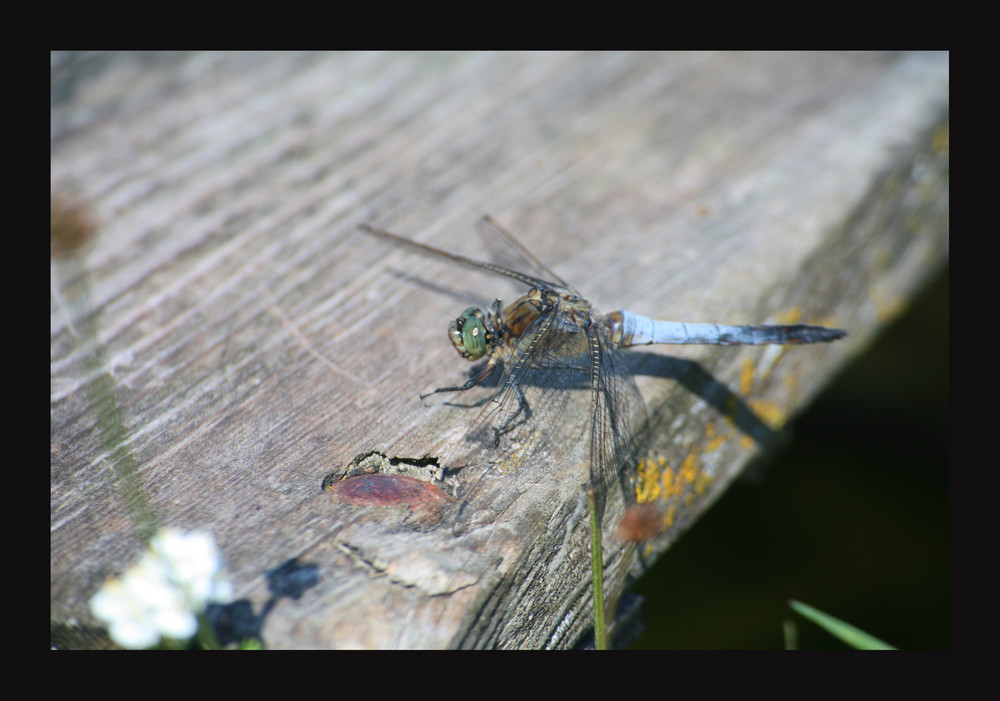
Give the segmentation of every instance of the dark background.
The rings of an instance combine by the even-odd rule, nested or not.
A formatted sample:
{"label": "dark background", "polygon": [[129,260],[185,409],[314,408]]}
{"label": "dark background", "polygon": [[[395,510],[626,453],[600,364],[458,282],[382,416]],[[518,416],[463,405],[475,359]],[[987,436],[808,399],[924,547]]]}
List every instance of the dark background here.
{"label": "dark background", "polygon": [[783,649],[783,620],[795,620],[799,649],[847,649],[845,645],[789,609],[787,599],[797,599],[857,626],[894,646],[909,649],[941,649],[949,647],[948,482],[949,448],[949,282],[947,270],[934,279],[904,314],[886,329],[866,354],[847,367],[791,426],[792,442],[770,462],[751,469],[631,590],[647,599],[646,631],[632,646],[637,649]]}

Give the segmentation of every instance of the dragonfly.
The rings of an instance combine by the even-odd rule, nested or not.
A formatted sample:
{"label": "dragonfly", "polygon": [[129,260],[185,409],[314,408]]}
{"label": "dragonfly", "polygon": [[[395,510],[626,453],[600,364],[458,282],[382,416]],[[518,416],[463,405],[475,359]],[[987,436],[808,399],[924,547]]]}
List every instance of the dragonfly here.
{"label": "dragonfly", "polygon": [[847,335],[845,330],[815,325],[731,325],[658,321],[621,309],[602,315],[575,289],[537,259],[515,237],[486,215],[479,221],[480,233],[517,257],[532,274],[448,252],[366,224],[358,226],[365,233],[414,252],[475,270],[510,278],[530,288],[508,307],[497,297],[488,309],[470,306],[449,324],[448,337],[460,356],[471,361],[486,359],[464,384],[438,388],[420,398],[438,393],[463,392],[483,383],[496,369],[501,373],[496,387],[465,439],[499,447],[503,436],[514,435],[537,451],[555,431],[572,389],[589,389],[589,483],[599,498],[602,511],[605,492],[627,466],[636,464],[641,447],[635,430],[645,409],[622,349],[649,344],[759,345],[766,344],[811,344],[835,341]]}

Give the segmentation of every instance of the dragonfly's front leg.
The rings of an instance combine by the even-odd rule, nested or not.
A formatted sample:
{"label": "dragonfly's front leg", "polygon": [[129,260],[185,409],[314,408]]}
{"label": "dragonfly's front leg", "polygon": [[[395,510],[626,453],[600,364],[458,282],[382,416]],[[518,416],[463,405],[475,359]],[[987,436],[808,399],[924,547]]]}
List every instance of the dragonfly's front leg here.
{"label": "dragonfly's front leg", "polygon": [[482,365],[478,372],[464,384],[460,386],[455,386],[436,388],[432,392],[419,395],[422,400],[436,393],[465,391],[481,383],[492,371],[496,364],[495,357],[491,357],[488,361]]}

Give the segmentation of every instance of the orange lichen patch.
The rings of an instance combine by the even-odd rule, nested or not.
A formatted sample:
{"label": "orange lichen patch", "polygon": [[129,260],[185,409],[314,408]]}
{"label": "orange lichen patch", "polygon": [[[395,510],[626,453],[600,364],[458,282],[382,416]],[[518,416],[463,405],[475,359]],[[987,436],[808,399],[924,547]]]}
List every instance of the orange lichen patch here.
{"label": "orange lichen patch", "polygon": [[790,308],[785,312],[776,314],[775,317],[779,324],[800,324],[804,316],[800,307],[795,306]]}
{"label": "orange lichen patch", "polygon": [[708,440],[703,452],[708,453],[718,450],[725,442],[725,438],[723,435],[716,433],[714,422],[709,422],[706,426],[705,434]]}
{"label": "orange lichen patch", "polygon": [[773,430],[778,430],[784,425],[788,418],[787,413],[781,406],[773,402],[765,400],[756,399],[749,400],[748,404],[756,415]]}
{"label": "orange lichen patch", "polygon": [[674,473],[672,469],[666,468],[659,473],[658,483],[660,487],[660,493],[667,498],[674,496]]}
{"label": "orange lichen patch", "polygon": [[697,476],[698,471],[697,464],[698,447],[694,446],[682,463],[679,472],[680,478],[687,484],[692,484]]}
{"label": "orange lichen patch", "polygon": [[748,395],[751,391],[753,386],[753,380],[755,368],[755,363],[748,358],[744,358],[741,365],[740,380],[739,378],[740,393],[744,396]]}
{"label": "orange lichen patch", "polygon": [[639,504],[647,503],[658,500],[661,494],[659,475],[659,468],[655,462],[641,459],[637,467],[636,499]]}
{"label": "orange lichen patch", "polygon": [[670,468],[666,468],[661,474],[660,480],[662,487],[662,491],[665,497],[670,498],[675,498],[681,495],[683,491],[683,485],[674,470]]}
{"label": "orange lichen patch", "polygon": [[518,472],[523,462],[523,456],[521,451],[515,451],[508,454],[503,455],[502,459],[495,463],[496,468],[500,474],[510,474]]}
{"label": "orange lichen patch", "polygon": [[703,495],[707,489],[714,481],[715,478],[703,471],[699,471],[694,484],[694,492],[699,496]]}
{"label": "orange lichen patch", "polygon": [[[663,530],[670,528],[675,522],[678,506],[688,508],[707,491],[714,479],[699,466],[700,447],[693,446],[678,468],[674,470],[662,456],[657,461],[649,460],[641,461],[638,467],[638,477],[636,491],[637,501],[641,506],[658,500],[657,513],[662,514]],[[713,440],[724,440],[723,436],[716,436],[714,427],[706,432],[714,436]]]}

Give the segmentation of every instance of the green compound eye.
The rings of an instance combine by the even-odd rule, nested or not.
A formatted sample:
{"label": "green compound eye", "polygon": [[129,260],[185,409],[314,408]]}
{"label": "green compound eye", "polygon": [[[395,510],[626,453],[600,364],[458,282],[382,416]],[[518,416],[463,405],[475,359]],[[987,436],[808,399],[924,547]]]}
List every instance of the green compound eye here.
{"label": "green compound eye", "polygon": [[456,321],[451,324],[449,333],[451,341],[461,355],[471,360],[475,360],[485,355],[487,351],[488,343],[486,327],[482,317],[482,311],[476,307],[468,307]]}

